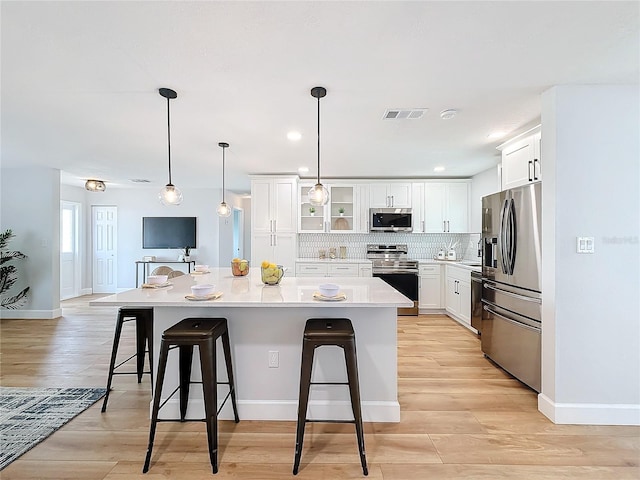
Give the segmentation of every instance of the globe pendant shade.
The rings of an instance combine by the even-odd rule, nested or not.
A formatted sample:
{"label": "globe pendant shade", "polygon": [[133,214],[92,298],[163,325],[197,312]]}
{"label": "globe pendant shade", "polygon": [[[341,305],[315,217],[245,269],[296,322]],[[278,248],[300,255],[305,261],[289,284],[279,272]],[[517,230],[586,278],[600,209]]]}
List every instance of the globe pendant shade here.
{"label": "globe pendant shade", "polygon": [[231,213],[231,208],[225,202],[221,202],[218,206],[217,208],[217,212],[218,216],[223,217],[229,217]]}
{"label": "globe pendant shade", "polygon": [[308,195],[309,203],[314,206],[323,206],[327,204],[329,199],[329,192],[320,182],[313,187],[309,190]]}
{"label": "globe pendant shade", "polygon": [[158,197],[161,203],[166,206],[173,205],[178,205],[182,203],[183,199],[182,192],[178,188],[171,184],[167,184],[159,193]]}

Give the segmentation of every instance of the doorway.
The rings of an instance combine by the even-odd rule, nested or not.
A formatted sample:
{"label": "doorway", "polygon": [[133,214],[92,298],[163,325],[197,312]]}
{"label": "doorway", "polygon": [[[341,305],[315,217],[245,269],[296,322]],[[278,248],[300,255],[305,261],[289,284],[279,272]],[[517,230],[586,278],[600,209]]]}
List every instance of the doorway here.
{"label": "doorway", "polygon": [[80,227],[79,222],[80,216],[81,204],[73,202],[61,201],[60,232],[60,300],[63,300],[79,296],[80,278],[80,269],[81,265],[79,251],[79,235]]}
{"label": "doorway", "polygon": [[244,212],[241,208],[233,207],[232,214],[233,212],[233,256],[237,258],[244,258]]}
{"label": "doorway", "polygon": [[92,249],[93,253],[92,268],[92,285],[93,293],[116,293],[117,265],[117,207],[113,206],[92,206]]}

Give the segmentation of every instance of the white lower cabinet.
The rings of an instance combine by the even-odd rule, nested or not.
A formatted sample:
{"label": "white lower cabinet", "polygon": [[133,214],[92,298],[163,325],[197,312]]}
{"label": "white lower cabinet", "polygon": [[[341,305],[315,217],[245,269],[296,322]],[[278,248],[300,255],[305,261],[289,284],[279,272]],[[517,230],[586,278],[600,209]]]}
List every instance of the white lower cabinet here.
{"label": "white lower cabinet", "polygon": [[453,318],[465,326],[471,329],[471,274],[470,270],[452,265],[446,265],[446,285],[445,290],[446,312]]}
{"label": "white lower cabinet", "polygon": [[360,263],[362,264],[358,264],[359,270],[359,277],[372,277],[372,264],[370,263]]}
{"label": "white lower cabinet", "polygon": [[438,264],[419,265],[419,309],[422,311],[442,308],[441,293],[441,266]]}
{"label": "white lower cabinet", "polygon": [[328,262],[296,262],[296,277],[348,277],[371,276],[371,264],[344,262],[326,263]]}

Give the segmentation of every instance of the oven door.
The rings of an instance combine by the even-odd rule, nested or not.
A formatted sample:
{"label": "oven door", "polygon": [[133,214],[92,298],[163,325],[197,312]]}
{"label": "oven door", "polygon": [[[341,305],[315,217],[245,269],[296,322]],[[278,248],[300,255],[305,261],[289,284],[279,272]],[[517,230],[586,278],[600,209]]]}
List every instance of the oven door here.
{"label": "oven door", "polygon": [[407,297],[414,302],[414,307],[404,307],[398,308],[398,315],[418,315],[418,274],[411,272],[395,272],[391,273],[375,272],[371,273],[373,277],[378,277]]}

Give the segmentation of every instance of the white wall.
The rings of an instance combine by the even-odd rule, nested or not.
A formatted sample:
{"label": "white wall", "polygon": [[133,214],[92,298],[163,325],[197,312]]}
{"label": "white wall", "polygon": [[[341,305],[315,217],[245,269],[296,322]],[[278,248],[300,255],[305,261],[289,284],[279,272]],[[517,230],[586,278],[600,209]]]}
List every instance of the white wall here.
{"label": "white wall", "polygon": [[88,196],[87,210],[91,212],[91,206],[117,206],[118,243],[117,290],[135,288],[135,261],[147,255],[154,255],[159,259],[176,260],[182,252],[178,249],[142,249],[142,216],[197,216],[197,248],[191,251],[192,260],[218,267],[219,238],[218,217],[215,211],[220,197],[220,189],[182,189],[184,197],[182,204],[175,206],[164,206],[157,199],[158,189],[150,188],[127,189],[121,188],[111,188],[107,187],[106,192],[94,193]]}
{"label": "white wall", "polygon": [[[640,102],[638,85],[630,86],[562,86],[553,88],[542,95],[543,255],[543,312],[542,343],[543,353],[542,392],[539,398],[539,409],[557,423],[622,424],[640,424],[640,311],[638,297],[640,290],[640,261],[638,237],[640,230]],[[576,254],[577,236],[595,237],[595,254]]]}
{"label": "white wall", "polygon": [[58,170],[40,167],[2,169],[0,197],[1,201],[0,230],[11,229],[15,235],[9,247],[25,254],[28,258],[14,262],[18,270],[18,280],[10,292],[16,293],[26,286],[30,287],[27,304],[19,310],[0,310],[2,318],[54,318],[61,315],[59,300],[60,290],[60,255],[59,251],[60,235],[60,176]]}
{"label": "white wall", "polygon": [[[221,194],[220,189],[183,189],[184,203],[176,207],[164,207],[157,199],[157,188],[117,188],[107,185],[107,190],[102,193],[87,192],[84,188],[60,185],[60,174],[58,170],[39,167],[30,168],[0,169],[0,192],[1,206],[0,229],[11,228],[16,235],[11,247],[24,253],[29,257],[17,265],[21,274],[19,282],[14,286],[17,292],[19,287],[31,286],[29,301],[22,310],[5,310],[1,311],[3,318],[54,318],[61,315],[59,299],[60,289],[59,254],[60,230],[60,201],[65,200],[81,203],[82,212],[81,255],[83,263],[81,286],[82,290],[90,290],[92,285],[91,258],[91,205],[115,205],[118,210],[118,267],[117,290],[127,289],[135,287],[135,261],[146,255],[155,255],[161,258],[176,259],[180,252],[176,250],[144,250],[141,246],[141,220],[143,216],[198,216],[198,248],[192,252],[197,261],[215,266],[219,264],[218,218],[215,210]],[[231,202],[241,207],[244,202],[239,197],[231,195]]]}

